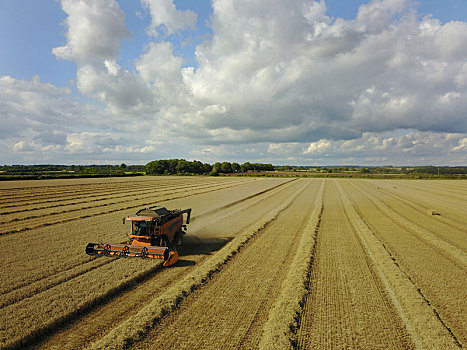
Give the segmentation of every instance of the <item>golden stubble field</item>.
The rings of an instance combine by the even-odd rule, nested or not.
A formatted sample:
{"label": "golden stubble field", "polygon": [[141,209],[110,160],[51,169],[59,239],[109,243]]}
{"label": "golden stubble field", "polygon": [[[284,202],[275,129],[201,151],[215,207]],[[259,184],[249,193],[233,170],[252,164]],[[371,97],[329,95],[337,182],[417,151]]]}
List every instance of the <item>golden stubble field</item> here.
{"label": "golden stubble field", "polygon": [[[31,348],[58,349],[101,348],[254,349],[335,349],[339,348],[370,349],[453,349],[467,346],[467,181],[242,178],[182,177],[146,177],[131,179],[95,179],[0,182],[0,309],[0,348]],[[193,208],[193,213],[181,259],[173,268],[161,268],[161,261],[123,258],[90,257],[84,253],[87,242],[125,242],[128,225],[122,225],[121,218],[153,204],[174,208]]]}

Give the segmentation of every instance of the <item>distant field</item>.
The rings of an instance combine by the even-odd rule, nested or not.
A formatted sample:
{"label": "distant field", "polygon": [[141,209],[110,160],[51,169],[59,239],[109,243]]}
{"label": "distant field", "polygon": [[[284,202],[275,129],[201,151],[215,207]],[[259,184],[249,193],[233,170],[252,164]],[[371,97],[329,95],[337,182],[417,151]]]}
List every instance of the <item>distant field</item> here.
{"label": "distant field", "polygon": [[[138,177],[0,182],[0,281],[0,348],[82,348],[265,349],[289,348],[310,349],[332,348],[387,349],[437,348],[446,349],[466,347],[467,340],[467,181],[273,178],[237,177]],[[96,258],[84,254],[87,242],[126,242],[129,225],[122,225],[122,218],[153,204],[174,208],[193,208],[192,218],[180,260],[173,268],[161,268],[161,261],[124,258]]]}

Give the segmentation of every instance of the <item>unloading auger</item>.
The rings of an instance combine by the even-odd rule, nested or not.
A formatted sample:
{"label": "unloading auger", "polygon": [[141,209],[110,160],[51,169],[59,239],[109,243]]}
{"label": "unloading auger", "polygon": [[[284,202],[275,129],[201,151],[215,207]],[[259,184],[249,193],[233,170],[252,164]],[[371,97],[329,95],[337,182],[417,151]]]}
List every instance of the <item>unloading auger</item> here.
{"label": "unloading auger", "polygon": [[[191,209],[178,210],[169,210],[164,207],[156,206],[147,208],[139,210],[134,217],[123,218],[123,223],[130,220],[131,226],[128,244],[90,243],[86,246],[86,254],[91,255],[98,255],[122,257],[138,257],[145,258],[164,259],[163,266],[169,266],[175,264],[178,260],[183,241],[183,237],[186,233],[186,225],[190,223]],[[187,214],[186,221],[184,225],[183,214]]]}

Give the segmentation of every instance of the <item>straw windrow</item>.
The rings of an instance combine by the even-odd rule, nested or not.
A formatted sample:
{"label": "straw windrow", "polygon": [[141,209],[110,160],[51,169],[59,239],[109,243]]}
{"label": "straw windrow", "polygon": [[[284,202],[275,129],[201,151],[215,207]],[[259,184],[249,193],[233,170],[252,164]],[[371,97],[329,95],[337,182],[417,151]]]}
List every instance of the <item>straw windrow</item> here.
{"label": "straw windrow", "polygon": [[322,182],[320,190],[315,200],[314,209],[300,240],[299,246],[287,276],[282,285],[281,293],[274,305],[270,311],[268,319],[263,328],[263,334],[258,347],[263,350],[270,349],[291,349],[296,342],[296,336],[295,331],[298,326],[300,314],[307,293],[309,276],[314,253],[317,232],[323,207],[323,202],[324,182]]}
{"label": "straw windrow", "polygon": [[90,345],[89,349],[116,349],[127,348],[136,341],[142,340],[149,331],[158,324],[163,317],[177,308],[181,301],[207,281],[213,274],[221,269],[250,239],[263,230],[284,210],[288,207],[301,192],[304,187],[300,187],[297,191],[284,202],[266,215],[263,219],[247,229],[221,249],[198,268],[193,271],[181,281],[169,289],[140,310],[137,314],[123,322],[102,338]]}

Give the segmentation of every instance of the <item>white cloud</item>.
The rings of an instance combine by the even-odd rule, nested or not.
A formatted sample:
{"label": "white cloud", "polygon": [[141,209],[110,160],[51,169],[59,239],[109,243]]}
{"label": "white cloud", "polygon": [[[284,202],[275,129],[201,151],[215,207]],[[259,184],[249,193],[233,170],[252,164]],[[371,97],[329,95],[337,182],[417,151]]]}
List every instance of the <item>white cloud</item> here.
{"label": "white cloud", "polygon": [[321,153],[325,152],[329,150],[331,146],[331,142],[330,141],[325,139],[321,139],[321,140],[314,142],[311,143],[306,151],[304,152],[305,154],[310,153],[310,154],[317,153]]}
{"label": "white cloud", "polygon": [[311,143],[305,151],[304,149],[303,155],[316,159],[338,160],[340,162],[347,157],[352,157],[361,164],[367,158],[377,159],[380,158],[391,159],[398,164],[406,164],[423,159],[426,164],[443,164],[443,160],[451,159],[452,164],[461,165],[467,163],[467,154],[465,153],[467,142],[464,134],[456,133],[408,132],[410,133],[400,135],[400,131],[392,133],[364,133],[361,138],[350,140],[330,140],[324,139]]}
{"label": "white cloud", "polygon": [[[76,33],[82,21],[91,22],[101,17],[94,12],[114,12],[119,32],[109,40],[113,43],[98,63],[86,49],[78,50],[78,86],[82,92],[107,104],[115,113],[152,114],[156,116],[159,124],[175,134],[179,132],[177,121],[189,129],[192,138],[206,142],[294,142],[315,141],[321,138],[344,139],[359,137],[363,132],[386,131],[405,128],[437,132],[466,131],[467,88],[462,85],[467,43],[467,23],[453,22],[442,25],[437,20],[427,17],[420,21],[404,0],[375,0],[361,6],[355,20],[332,19],[327,16],[324,1],[276,1],[272,7],[269,1],[215,0],[212,4],[212,40],[206,41],[196,49],[198,68],[182,68],[181,58],[173,55],[173,47],[169,42],[149,43],[145,51],[135,62],[136,72],[130,72],[120,68],[115,61],[118,45],[125,31],[120,9],[112,1],[100,2],[94,11],[74,10],[64,6],[69,14],[69,47],[74,47],[71,33]],[[196,17],[193,12],[177,10],[171,0],[156,1],[142,0],[151,13],[153,29],[164,25],[169,34],[195,25]],[[98,31],[108,32],[105,21],[102,29],[98,24],[88,25]],[[90,37],[86,31],[75,36]]]}
{"label": "white cloud", "polygon": [[149,109],[153,109],[153,101],[151,93],[142,82],[139,76],[132,72],[112,66],[110,71],[101,67],[97,67],[92,65],[86,65],[78,67],[77,78],[77,85],[79,89],[83,94],[97,99],[105,103],[114,112],[123,115],[126,113],[140,113],[145,110]]}
{"label": "white cloud", "polygon": [[1,138],[13,137],[17,137],[21,135],[37,135],[48,131],[52,135],[56,132],[62,131],[78,123],[75,119],[80,108],[74,100],[70,98],[71,92],[69,88],[60,88],[48,83],[41,82],[39,76],[34,76],[31,81],[22,80],[18,80],[8,76],[0,76],[0,115],[2,123],[0,134]]}
{"label": "white cloud", "polygon": [[51,50],[59,58],[75,61],[77,68],[77,86],[84,95],[95,98],[105,103],[115,113],[140,113],[148,108],[153,108],[153,99],[138,75],[134,73],[121,68],[117,62],[121,41],[131,36],[125,24],[125,15],[115,0],[61,0],[62,8],[68,16],[65,22],[68,30],[66,35],[67,39],[67,45]]}
{"label": "white cloud", "polygon": [[[360,6],[357,16],[352,21],[327,17],[325,1],[292,0],[213,0],[211,22],[212,36],[196,48],[197,67],[183,67],[182,58],[174,54],[174,41],[181,32],[196,27],[197,17],[194,12],[177,9],[172,0],[141,0],[151,16],[150,40],[134,63],[134,69],[126,69],[118,64],[121,41],[131,36],[125,24],[125,15],[115,0],[61,0],[62,8],[66,12],[67,44],[52,51],[59,58],[75,61],[77,68],[77,87],[82,94],[100,102],[85,105],[70,96],[71,90],[42,83],[36,78],[29,82],[2,77],[0,81],[0,112],[7,125],[0,133],[4,137],[9,134],[9,148],[21,153],[56,145],[55,152],[117,155],[121,152],[146,153],[147,160],[164,155],[177,156],[181,154],[242,161],[242,157],[280,162],[286,159],[305,161],[333,159],[409,160],[413,157],[433,161],[447,159],[455,163],[464,155],[467,124],[467,22],[449,22],[445,24],[429,16],[420,19],[407,0],[374,0]],[[43,131],[54,124],[56,132],[46,143]],[[29,125],[23,131],[18,124]]]}
{"label": "white cloud", "polygon": [[153,42],[148,44],[144,52],[136,61],[135,66],[139,76],[156,99],[158,106],[182,106],[186,104],[189,97],[187,88],[183,82],[182,71],[182,59],[173,55],[173,49],[172,44],[168,42],[156,43]]}
{"label": "white cloud", "polygon": [[156,37],[159,35],[158,31],[163,27],[162,31],[165,31],[165,34],[170,35],[176,32],[176,31],[190,28],[195,29],[197,18],[197,14],[189,10],[182,11],[177,9],[172,0],[141,0],[141,2],[150,12],[152,20],[150,28],[148,30],[150,34]]}
{"label": "white cloud", "polygon": [[[466,131],[467,90],[458,86],[462,85],[467,43],[467,24],[459,22],[443,24],[428,17],[419,22],[404,0],[380,0],[361,5],[357,18],[348,22],[341,19],[333,21],[324,14],[324,2],[302,1],[277,1],[273,7],[268,1],[213,1],[213,39],[198,47],[196,53],[199,63],[197,71],[184,71],[184,79],[192,91],[195,110],[191,117],[191,123],[208,134],[221,129],[227,138],[238,130],[237,142],[245,142],[245,135],[249,135],[248,141],[295,141],[316,140],[320,138],[343,139],[358,137],[364,132],[381,131],[409,128],[427,131]],[[202,105],[223,105],[227,113],[209,115],[203,112]],[[450,99],[448,107],[442,102],[447,96],[456,97]]]}
{"label": "white cloud", "polygon": [[117,2],[113,0],[61,0],[62,8],[68,15],[65,21],[68,31],[66,35],[67,39],[67,45],[62,47],[57,47],[52,50],[57,57],[68,60],[73,60],[77,62],[83,61],[87,62],[94,59],[111,59],[115,58],[119,51],[121,39],[128,38],[130,34],[124,23],[125,15],[121,10]]}

